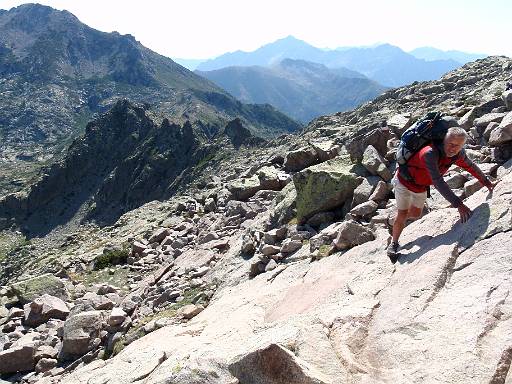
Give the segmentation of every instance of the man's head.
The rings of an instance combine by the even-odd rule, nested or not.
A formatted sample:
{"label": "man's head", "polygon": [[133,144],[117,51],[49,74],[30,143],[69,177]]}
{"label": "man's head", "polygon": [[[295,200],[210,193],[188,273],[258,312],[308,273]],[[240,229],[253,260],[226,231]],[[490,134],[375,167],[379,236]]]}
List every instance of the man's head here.
{"label": "man's head", "polygon": [[447,157],[451,157],[456,156],[462,149],[467,139],[468,135],[464,129],[460,127],[450,127],[447,132],[443,142],[443,149]]}

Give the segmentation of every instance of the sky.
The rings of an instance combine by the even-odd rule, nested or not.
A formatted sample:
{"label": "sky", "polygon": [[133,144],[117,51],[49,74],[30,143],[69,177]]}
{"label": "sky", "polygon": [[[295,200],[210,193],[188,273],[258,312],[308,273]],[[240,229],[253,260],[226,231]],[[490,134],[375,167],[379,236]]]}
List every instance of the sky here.
{"label": "sky", "polygon": [[[357,0],[353,1],[335,0],[257,0],[124,0],[120,1],[96,0],[40,0],[39,3],[61,10],[68,10],[89,26],[105,32],[117,31],[122,34],[130,34],[147,47],[163,55],[173,58],[200,59],[212,58],[236,50],[251,51],[276,40],[291,35],[319,48],[334,48],[344,46],[366,46],[378,43],[389,43],[408,51],[418,47],[430,46],[445,50],[454,49],[472,53],[494,54],[512,56],[512,45],[510,41],[510,18],[512,14],[512,0]],[[0,9],[8,9],[31,1],[9,0],[0,0]]]}

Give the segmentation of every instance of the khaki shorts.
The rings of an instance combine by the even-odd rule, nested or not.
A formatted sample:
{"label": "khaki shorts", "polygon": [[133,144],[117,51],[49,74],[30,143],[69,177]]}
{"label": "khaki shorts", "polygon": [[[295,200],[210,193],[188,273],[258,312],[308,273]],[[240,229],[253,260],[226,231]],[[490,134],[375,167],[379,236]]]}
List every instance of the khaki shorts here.
{"label": "khaki shorts", "polygon": [[394,187],[394,192],[396,201],[396,205],[398,210],[408,210],[412,206],[422,209],[424,205],[427,198],[427,191],[418,193],[411,191],[406,187],[395,177],[393,180]]}

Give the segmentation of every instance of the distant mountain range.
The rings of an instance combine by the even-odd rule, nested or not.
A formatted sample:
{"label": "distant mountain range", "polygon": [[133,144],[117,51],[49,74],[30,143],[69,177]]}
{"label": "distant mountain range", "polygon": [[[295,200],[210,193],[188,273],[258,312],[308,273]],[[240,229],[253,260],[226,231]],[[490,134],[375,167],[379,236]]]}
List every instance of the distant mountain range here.
{"label": "distant mountain range", "polygon": [[36,4],[26,4],[7,11],[0,10],[0,167],[0,194],[17,183],[21,185],[24,173],[29,174],[33,165],[50,160],[53,155],[62,153],[73,138],[83,133],[87,123],[95,113],[107,111],[119,98],[127,98],[136,102],[145,103],[154,115],[168,117],[172,123],[183,125],[187,122],[206,137],[211,137],[224,128],[229,121],[239,118],[243,125],[257,135],[271,137],[297,130],[301,125],[268,105],[245,105],[211,82],[143,46],[132,36],[101,32],[84,25],[71,13]]}
{"label": "distant mountain range", "polygon": [[415,49],[409,52],[409,53],[419,59],[423,59],[428,61],[443,60],[453,60],[462,64],[484,58],[489,55],[483,54],[467,53],[462,51],[452,50],[444,51],[436,48],[430,47],[421,47]]}
{"label": "distant mountain range", "polygon": [[399,48],[388,44],[384,44],[374,47],[335,49],[337,50],[326,50],[317,48],[291,36],[284,38],[263,46],[252,52],[238,51],[224,54],[216,58],[205,61],[198,65],[197,69],[201,71],[209,71],[234,66],[271,66],[286,58],[302,60],[323,64],[330,68],[344,67],[361,73],[370,79],[386,86],[395,87],[418,81],[437,79],[445,73],[460,66],[460,62],[450,58],[426,60],[405,52]]}
{"label": "distant mountain range", "polygon": [[195,71],[200,75],[209,79],[243,102],[252,103],[269,103],[288,115],[300,121],[305,123],[319,116],[352,109],[359,105],[376,97],[387,89],[374,81],[357,72],[344,68],[330,69],[323,65],[302,60],[285,59],[280,62],[269,67],[257,66],[235,66],[209,71]]}

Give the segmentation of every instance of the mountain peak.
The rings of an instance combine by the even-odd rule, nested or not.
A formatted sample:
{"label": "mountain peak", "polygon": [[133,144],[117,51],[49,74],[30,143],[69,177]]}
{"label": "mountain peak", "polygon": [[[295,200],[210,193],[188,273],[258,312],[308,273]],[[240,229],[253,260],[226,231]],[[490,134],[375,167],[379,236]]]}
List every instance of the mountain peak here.
{"label": "mountain peak", "polygon": [[42,19],[46,19],[48,17],[52,15],[57,15],[61,17],[69,18],[75,21],[79,21],[77,17],[70,12],[66,10],[58,10],[48,6],[36,3],[30,3],[24,4],[12,8],[5,12],[15,15],[22,15],[27,18],[30,17],[34,18],[35,23],[36,22]]}
{"label": "mountain peak", "polygon": [[264,49],[265,47],[274,46],[283,46],[288,48],[291,47],[312,47],[311,45],[302,40],[300,40],[291,35],[290,34],[289,36],[279,39],[271,43],[265,45],[258,49]]}

